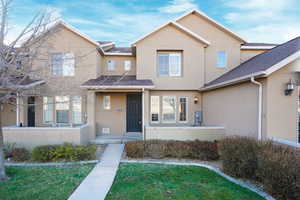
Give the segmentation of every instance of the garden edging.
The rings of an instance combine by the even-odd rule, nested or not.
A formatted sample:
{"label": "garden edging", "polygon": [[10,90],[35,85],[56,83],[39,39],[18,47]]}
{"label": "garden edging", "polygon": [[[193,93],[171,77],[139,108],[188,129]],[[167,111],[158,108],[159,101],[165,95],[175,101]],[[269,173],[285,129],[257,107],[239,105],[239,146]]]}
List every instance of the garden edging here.
{"label": "garden edging", "polygon": [[126,159],[122,159],[121,162],[126,163],[135,163],[154,164],[160,164],[173,165],[192,166],[204,167],[213,171],[220,175],[226,179],[232,182],[250,190],[258,194],[263,197],[267,200],[276,200],[275,198],[268,194],[262,191],[255,186],[236,179],[223,173],[223,172],[216,168],[206,164],[203,164],[191,162],[179,162],[169,161],[149,160],[141,160],[129,159],[131,160]]}
{"label": "garden edging", "polygon": [[7,162],[6,161],[5,166],[54,166],[71,165],[79,165],[92,164],[96,164],[100,162],[99,160],[91,160],[87,161],[83,161],[67,162],[43,162],[45,163],[37,162]]}

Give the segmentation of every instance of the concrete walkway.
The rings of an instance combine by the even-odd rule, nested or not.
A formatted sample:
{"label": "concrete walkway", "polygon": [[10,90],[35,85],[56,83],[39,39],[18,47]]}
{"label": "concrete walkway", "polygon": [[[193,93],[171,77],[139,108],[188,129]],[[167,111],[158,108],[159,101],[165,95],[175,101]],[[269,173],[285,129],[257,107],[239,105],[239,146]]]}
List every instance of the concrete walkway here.
{"label": "concrete walkway", "polygon": [[104,200],[112,185],[117,171],[118,167],[124,148],[124,144],[109,144],[106,148],[102,156],[101,162],[97,164],[93,170],[90,173],[82,182],[69,198],[68,200]]}

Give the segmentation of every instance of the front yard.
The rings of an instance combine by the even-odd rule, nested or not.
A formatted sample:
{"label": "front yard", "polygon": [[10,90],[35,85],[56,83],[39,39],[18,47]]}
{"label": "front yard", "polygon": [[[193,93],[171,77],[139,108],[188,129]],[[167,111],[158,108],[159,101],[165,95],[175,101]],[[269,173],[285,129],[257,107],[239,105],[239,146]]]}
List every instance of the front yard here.
{"label": "front yard", "polygon": [[87,175],[95,165],[76,165],[72,166],[54,166],[32,167],[6,167],[7,174],[11,178],[3,183],[0,183],[0,199],[7,200],[66,200],[70,195],[73,191]]}
{"label": "front yard", "polygon": [[251,191],[228,181],[214,172],[205,168],[192,166],[177,166],[153,164],[121,164],[118,171],[115,181],[106,199],[107,200],[122,200],[133,199],[140,200],[138,199],[153,200],[176,199],[181,200],[183,199],[196,200],[260,200],[264,198]]}

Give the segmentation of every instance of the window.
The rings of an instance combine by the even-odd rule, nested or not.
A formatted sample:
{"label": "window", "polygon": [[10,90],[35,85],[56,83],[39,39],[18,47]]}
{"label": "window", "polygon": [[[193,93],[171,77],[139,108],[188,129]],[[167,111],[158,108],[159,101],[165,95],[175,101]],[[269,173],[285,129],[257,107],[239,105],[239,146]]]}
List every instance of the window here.
{"label": "window", "polygon": [[182,122],[187,122],[187,106],[188,98],[186,97],[180,97],[179,100],[179,121]]}
{"label": "window", "polygon": [[131,69],[131,61],[129,60],[125,60],[124,63],[124,70],[126,71],[130,71]]}
{"label": "window", "polygon": [[158,53],[158,70],[159,76],[181,76],[182,60],[182,53]]}
{"label": "window", "polygon": [[159,114],[160,104],[159,100],[160,100],[159,96],[151,96],[151,122],[159,122]]}
{"label": "window", "polygon": [[59,123],[69,123],[69,97],[67,96],[56,96],[55,99],[56,117],[56,122]]}
{"label": "window", "polygon": [[72,99],[72,105],[73,115],[72,113],[73,122],[74,124],[78,124],[82,123],[81,109],[81,104],[82,100],[80,96],[74,96]]}
{"label": "window", "polygon": [[163,96],[163,101],[162,114],[162,118],[163,122],[171,123],[175,123],[176,121],[176,100],[175,96]]}
{"label": "window", "polygon": [[43,122],[46,123],[53,123],[53,112],[54,104],[53,97],[43,97]]}
{"label": "window", "polygon": [[73,54],[71,53],[56,53],[51,55],[52,71],[52,75],[59,76],[74,76],[75,70],[74,68],[75,64],[75,59]]}
{"label": "window", "polygon": [[217,63],[217,67],[222,68],[228,67],[227,66],[227,53],[224,51],[219,51],[218,54]]}
{"label": "window", "polygon": [[108,60],[107,63],[107,70],[110,71],[114,71],[115,69],[115,61],[113,60]]}
{"label": "window", "polygon": [[110,96],[103,96],[103,108],[106,110],[110,110],[111,107],[110,102]]}

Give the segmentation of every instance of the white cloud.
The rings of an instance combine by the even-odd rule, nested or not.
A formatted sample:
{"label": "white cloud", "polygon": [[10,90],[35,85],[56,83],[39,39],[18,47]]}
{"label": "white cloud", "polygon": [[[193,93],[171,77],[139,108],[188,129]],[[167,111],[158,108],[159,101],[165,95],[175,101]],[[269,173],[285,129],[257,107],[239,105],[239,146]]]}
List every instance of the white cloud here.
{"label": "white cloud", "polygon": [[193,9],[198,9],[198,7],[194,0],[171,0],[170,2],[169,0],[169,5],[159,8],[158,10],[163,13],[179,13],[187,11]]}
{"label": "white cloud", "polygon": [[246,0],[248,1],[242,0],[224,0],[226,6],[234,8],[246,10],[250,9],[257,10],[268,10],[272,11],[276,10],[280,10],[288,8],[295,3],[295,0]]}
{"label": "white cloud", "polygon": [[88,20],[81,18],[71,18],[66,20],[68,21],[68,22],[76,24],[87,25],[89,25],[100,26],[104,24],[97,22],[89,20]]}

